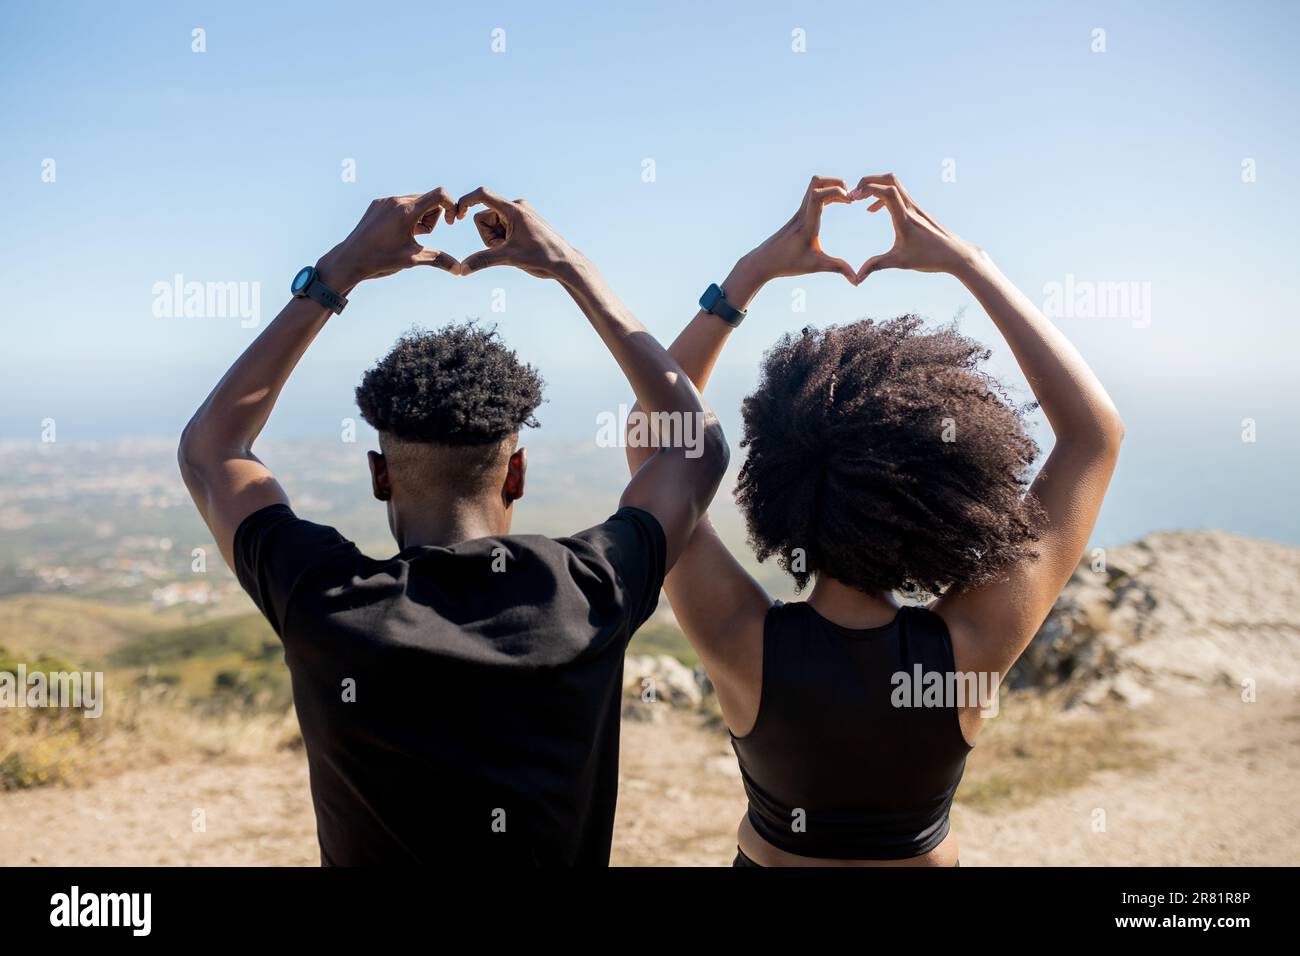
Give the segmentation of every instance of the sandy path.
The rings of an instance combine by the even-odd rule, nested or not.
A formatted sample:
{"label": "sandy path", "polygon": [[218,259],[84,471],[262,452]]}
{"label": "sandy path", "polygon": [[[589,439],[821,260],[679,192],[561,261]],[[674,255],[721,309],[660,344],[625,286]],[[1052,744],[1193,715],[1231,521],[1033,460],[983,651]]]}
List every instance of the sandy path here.
{"label": "sandy path", "polygon": [[[130,771],[85,788],[29,790],[0,795],[0,865],[316,865],[319,860],[305,761],[297,755],[280,754],[255,764],[183,762]],[[195,832],[192,823],[195,808],[204,811],[206,832]]]}
{"label": "sandy path", "polygon": [[[1289,700],[1243,706],[1195,700],[1167,702],[1142,736],[1165,756],[1143,773],[1105,771],[1083,786],[1017,810],[989,814],[958,806],[954,812],[964,865],[1300,864],[1300,823],[1294,803],[1300,779],[1300,702]],[[184,762],[132,771],[83,789],[46,789],[0,795],[0,864],[13,865],[115,864],[120,865],[314,865],[318,859],[304,763],[298,755],[280,754],[254,764]],[[725,736],[703,728],[696,717],[665,710],[658,722],[625,721],[621,792],[613,858],[615,865],[722,865],[734,854],[734,827],[744,808],[738,777]],[[197,807],[206,813],[206,832],[194,832],[190,822]],[[1105,810],[1107,832],[1092,832],[1095,809]]]}
{"label": "sandy path", "polygon": [[[962,840],[962,865],[1288,865],[1300,865],[1300,814],[1297,810],[1297,789],[1300,785],[1300,702],[1293,697],[1246,705],[1229,701],[1181,700],[1166,706],[1142,736],[1164,755],[1151,771],[1141,775],[1102,770],[1083,786],[1047,797],[1021,810],[989,815],[958,806],[953,821]],[[1106,832],[1093,832],[1094,813],[1104,811]]]}

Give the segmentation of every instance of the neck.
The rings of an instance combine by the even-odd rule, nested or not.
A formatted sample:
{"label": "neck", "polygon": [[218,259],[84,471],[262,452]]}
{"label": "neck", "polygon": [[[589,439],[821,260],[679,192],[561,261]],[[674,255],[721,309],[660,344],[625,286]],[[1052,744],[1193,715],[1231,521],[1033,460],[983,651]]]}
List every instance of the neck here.
{"label": "neck", "polygon": [[890,623],[898,612],[898,606],[889,594],[882,592],[867,593],[853,588],[825,575],[819,575],[807,602],[823,617],[841,626],[854,629],[870,628]]}
{"label": "neck", "polygon": [[450,546],[464,541],[507,533],[509,529],[508,513],[488,502],[471,500],[441,501],[436,505],[426,502],[407,502],[404,507],[395,508],[392,529],[400,549],[418,546]]}

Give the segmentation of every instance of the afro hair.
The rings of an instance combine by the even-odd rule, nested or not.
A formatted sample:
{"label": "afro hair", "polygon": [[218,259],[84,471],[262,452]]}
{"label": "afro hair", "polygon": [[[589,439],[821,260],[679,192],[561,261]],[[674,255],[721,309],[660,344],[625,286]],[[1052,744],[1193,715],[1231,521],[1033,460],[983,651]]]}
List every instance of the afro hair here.
{"label": "afro hair", "polygon": [[355,395],[362,417],[376,430],[409,442],[467,446],[498,443],[526,426],[536,427],[535,411],[542,400],[543,380],[532,366],[520,362],[515,352],[508,348],[493,329],[486,329],[472,323],[453,324],[435,332],[414,329],[400,337],[391,351],[365,373]]}
{"label": "afro hair", "polygon": [[990,352],[950,327],[927,333],[916,315],[880,322],[869,320],[784,336],[764,357],[758,389],[743,402],[745,460],[735,496],[746,517],[750,539],[761,561],[775,555],[801,591],[814,574],[825,574],[856,589],[938,594],[950,587],[980,585],[1018,557],[1031,556],[1040,514],[1026,493],[1038,447],[1024,427],[1027,408],[1011,405],[996,382],[979,368]]}

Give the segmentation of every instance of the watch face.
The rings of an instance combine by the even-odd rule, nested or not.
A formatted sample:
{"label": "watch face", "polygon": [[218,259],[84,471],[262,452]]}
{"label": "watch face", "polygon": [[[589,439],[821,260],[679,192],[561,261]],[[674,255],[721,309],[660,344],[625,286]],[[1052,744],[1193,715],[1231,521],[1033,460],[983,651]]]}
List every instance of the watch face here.
{"label": "watch face", "polygon": [[293,280],[291,287],[291,292],[296,295],[302,293],[309,283],[314,273],[314,267],[308,266],[300,270]]}

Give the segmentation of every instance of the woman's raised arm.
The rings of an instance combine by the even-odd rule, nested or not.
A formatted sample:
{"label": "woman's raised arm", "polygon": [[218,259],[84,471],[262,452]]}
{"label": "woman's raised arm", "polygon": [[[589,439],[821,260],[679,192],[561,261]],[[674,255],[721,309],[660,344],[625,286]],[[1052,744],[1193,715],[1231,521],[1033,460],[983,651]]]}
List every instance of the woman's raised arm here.
{"label": "woman's raised arm", "polygon": [[[875,197],[871,211],[887,208],[894,224],[895,244],[888,252],[868,260],[857,273],[860,282],[878,270],[893,268],[949,273],[963,283],[990,316],[1008,344],[1055,434],[1055,446],[1028,491],[1041,510],[1042,526],[1035,557],[1017,561],[993,582],[969,590],[955,589],[937,601],[934,608],[950,625],[961,669],[1004,673],[1026,648],[1074,570],[1088,542],[1118,457],[1124,427],[1112,401],[1081,355],[1041,311],[1002,274],[983,250],[955,236],[920,208],[892,174],[864,177],[852,194],[854,198]],[[961,441],[961,424],[957,422],[957,440]]]}
{"label": "woman's raised arm", "polygon": [[[706,516],[697,525],[689,543],[666,580],[665,587],[677,619],[702,660],[716,688],[724,717],[733,734],[745,735],[756,719],[761,681],[763,621],[773,599],[734,558]],[[721,287],[729,305],[744,310],[770,278],[832,271],[857,284],[853,269],[847,262],[823,254],[818,243],[821,214],[826,203],[850,201],[844,181],[814,176],[794,217],[771,237],[738,261]],[[701,308],[674,341],[668,352],[702,392],[713,368],[735,327]],[[628,465],[634,474],[655,449],[635,446],[627,441]]]}

